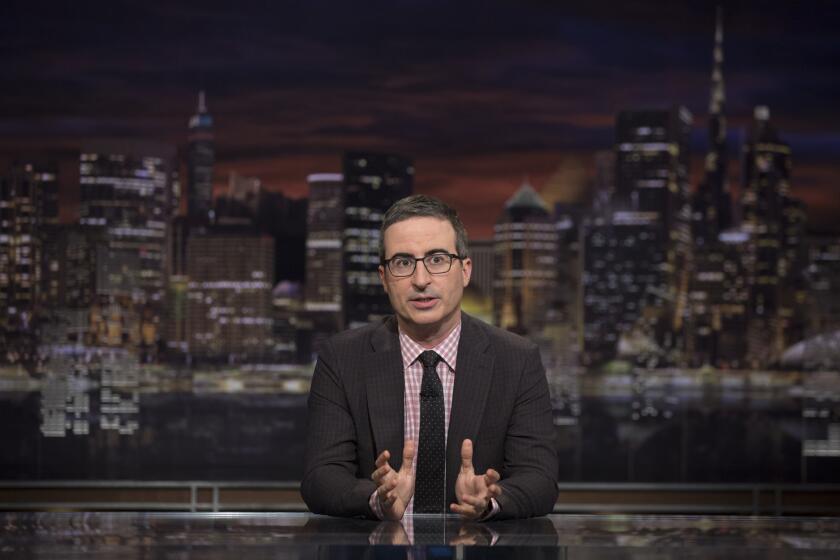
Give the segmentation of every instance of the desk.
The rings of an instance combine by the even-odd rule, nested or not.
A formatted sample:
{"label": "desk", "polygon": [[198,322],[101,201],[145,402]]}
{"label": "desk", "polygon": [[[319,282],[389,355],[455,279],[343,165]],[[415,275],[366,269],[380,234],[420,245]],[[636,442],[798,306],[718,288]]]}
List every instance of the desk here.
{"label": "desk", "polygon": [[52,559],[151,558],[178,559],[331,558],[505,558],[612,559],[635,558],[678,559],[711,558],[766,559],[804,558],[815,559],[840,558],[840,518],[802,518],[703,516],[554,515],[530,520],[492,522],[483,524],[463,523],[455,516],[415,516],[411,523],[403,524],[327,517],[301,513],[201,513],[80,512],[14,513],[0,513],[0,558]]}

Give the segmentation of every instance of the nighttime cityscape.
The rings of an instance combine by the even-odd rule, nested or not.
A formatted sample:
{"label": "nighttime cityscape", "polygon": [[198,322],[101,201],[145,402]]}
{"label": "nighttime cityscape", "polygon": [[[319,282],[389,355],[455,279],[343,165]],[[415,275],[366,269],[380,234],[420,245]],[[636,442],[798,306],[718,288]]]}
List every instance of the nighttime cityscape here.
{"label": "nighttime cityscape", "polygon": [[299,480],[304,437],[306,397],[318,349],[332,335],[391,313],[378,273],[381,216],[397,200],[415,193],[435,195],[456,208],[469,231],[473,276],[462,306],[467,313],[537,342],[546,368],[561,451],[561,482],[840,483],[840,203],[836,181],[840,168],[840,82],[831,71],[840,43],[834,32],[840,11],[830,4],[686,3],[667,7],[645,2],[557,8],[538,2],[490,2],[480,8],[404,2],[365,14],[337,4],[328,15],[313,7],[161,7],[95,3],[82,8],[16,6],[0,26],[10,69],[0,99],[0,410],[5,425],[0,480],[112,479]]}

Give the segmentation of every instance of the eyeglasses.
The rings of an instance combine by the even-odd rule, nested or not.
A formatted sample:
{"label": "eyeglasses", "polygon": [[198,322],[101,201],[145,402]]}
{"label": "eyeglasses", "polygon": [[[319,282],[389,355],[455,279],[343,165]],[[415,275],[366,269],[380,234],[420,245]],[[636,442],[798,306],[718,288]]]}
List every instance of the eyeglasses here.
{"label": "eyeglasses", "polygon": [[390,259],[383,260],[383,265],[386,265],[391,274],[395,277],[404,277],[411,276],[415,271],[418,260],[422,261],[427,270],[431,274],[444,274],[450,271],[454,259],[463,260],[461,256],[449,253],[432,253],[420,259],[418,259],[410,255],[396,255]]}

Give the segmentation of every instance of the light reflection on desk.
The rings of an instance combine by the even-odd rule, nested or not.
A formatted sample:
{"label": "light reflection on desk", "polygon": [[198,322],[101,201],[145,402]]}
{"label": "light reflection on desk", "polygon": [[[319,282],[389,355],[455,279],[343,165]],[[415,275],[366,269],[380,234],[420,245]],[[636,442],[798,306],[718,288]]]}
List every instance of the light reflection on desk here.
{"label": "light reflection on desk", "polygon": [[297,513],[57,513],[0,513],[0,557],[53,558],[252,558],[595,558],[721,558],[837,558],[840,553],[840,518],[789,518],[701,516],[558,515],[525,520],[482,523],[466,523],[453,516],[416,515],[408,526],[357,519],[343,519]]}

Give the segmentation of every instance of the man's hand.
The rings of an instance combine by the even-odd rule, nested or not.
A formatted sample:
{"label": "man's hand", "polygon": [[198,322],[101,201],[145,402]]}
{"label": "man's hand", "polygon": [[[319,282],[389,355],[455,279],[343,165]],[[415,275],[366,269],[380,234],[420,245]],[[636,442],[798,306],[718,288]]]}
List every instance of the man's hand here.
{"label": "man's hand", "polygon": [[490,499],[501,495],[501,488],[497,483],[500,478],[499,473],[493,469],[488,469],[484,475],[476,475],[472,464],[473,450],[472,440],[466,439],[462,442],[461,455],[462,461],[460,471],[455,484],[455,491],[458,502],[450,505],[451,511],[460,515],[464,518],[472,520],[477,519],[484,515],[490,504]]}
{"label": "man's hand", "polygon": [[415,451],[415,445],[413,441],[409,440],[404,443],[402,464],[399,471],[395,471],[388,462],[391,453],[387,450],[383,451],[376,460],[375,464],[376,468],[371,477],[377,487],[376,492],[385,520],[398,520],[402,519],[407,506],[413,495],[414,487],[413,459]]}

